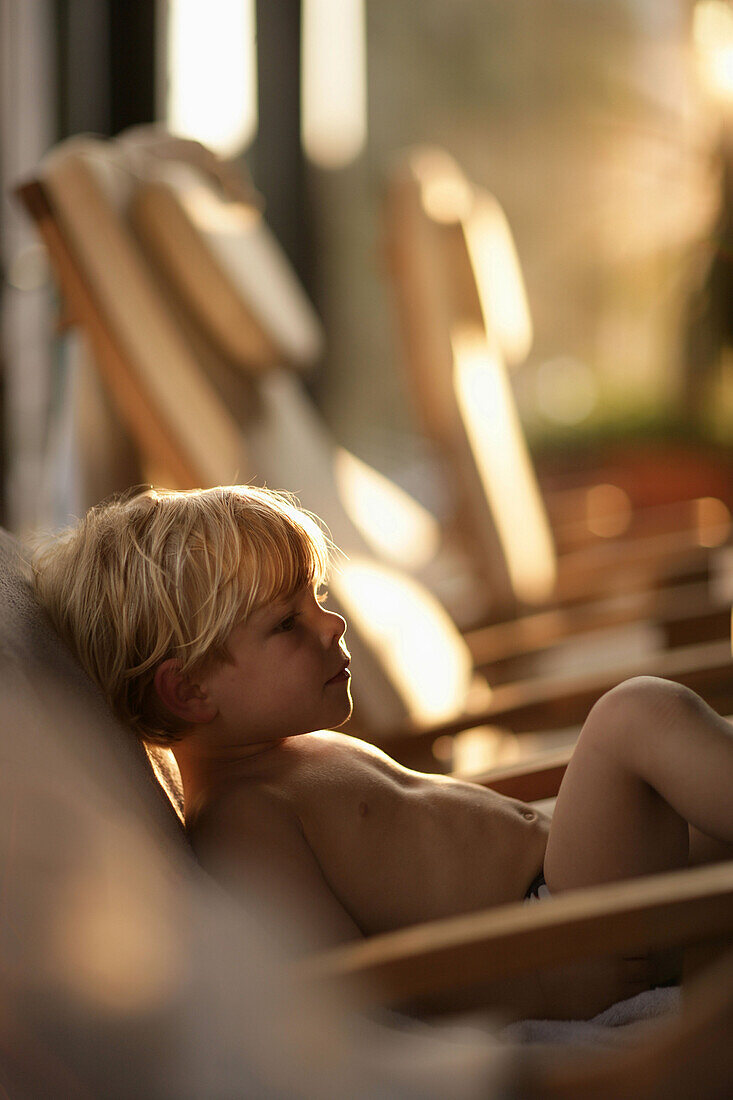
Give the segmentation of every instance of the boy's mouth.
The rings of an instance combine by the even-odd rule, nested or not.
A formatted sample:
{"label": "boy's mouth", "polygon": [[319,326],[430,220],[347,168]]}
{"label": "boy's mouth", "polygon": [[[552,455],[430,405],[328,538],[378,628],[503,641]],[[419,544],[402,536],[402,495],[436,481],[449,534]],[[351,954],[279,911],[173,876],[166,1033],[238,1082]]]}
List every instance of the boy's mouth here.
{"label": "boy's mouth", "polygon": [[335,675],[330,678],[326,681],[326,684],[333,684],[347,681],[351,676],[349,668],[350,662],[350,657],[346,657],[341,663],[339,668]]}

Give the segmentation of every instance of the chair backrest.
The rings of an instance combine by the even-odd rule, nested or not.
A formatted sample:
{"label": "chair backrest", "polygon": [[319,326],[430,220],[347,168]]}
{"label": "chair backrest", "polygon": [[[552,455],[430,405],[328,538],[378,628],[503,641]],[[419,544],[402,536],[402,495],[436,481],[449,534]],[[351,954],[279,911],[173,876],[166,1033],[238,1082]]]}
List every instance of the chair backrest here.
{"label": "chair backrest", "polygon": [[[183,265],[195,271],[205,250],[204,271],[224,263],[202,227],[242,224],[248,261],[252,261],[250,213],[194,165],[168,157],[153,157],[142,141],[112,143],[88,138],[71,140],[54,150],[40,168],[41,186],[26,197],[47,242],[71,314],[90,335],[100,370],[159,481],[187,487],[255,480],[296,492],[304,506],[322,516],[348,560],[332,577],[331,592],[351,623],[349,643],[359,671],[356,688],[357,718],[363,728],[378,734],[461,712],[473,677],[470,655],[460,635],[437,601],[395,566],[375,559],[370,545],[351,518],[337,479],[339,453],[289,369],[262,360],[251,365],[243,347],[236,363],[201,318],[203,296],[191,293],[191,279],[174,277]],[[284,343],[248,295],[252,280],[235,279],[228,269],[229,285],[237,291],[238,307],[255,315],[260,348],[269,343],[282,351]],[[285,278],[283,294],[291,303],[288,337],[292,347],[304,332],[313,349],[315,329],[302,321],[309,313]],[[263,256],[269,249],[267,228],[261,223],[255,253]],[[406,653],[407,621],[415,628],[415,648]],[[183,253],[175,251],[184,217],[187,221]],[[273,260],[268,270],[277,283],[283,269]],[[241,262],[230,235],[225,252]],[[379,607],[374,588],[389,601]],[[161,213],[163,207],[176,212],[169,219]]]}
{"label": "chair backrest", "polygon": [[405,154],[390,176],[385,201],[387,244],[395,296],[403,332],[411,391],[425,428],[442,453],[455,488],[457,525],[470,534],[476,567],[487,577],[498,610],[513,611],[517,605],[541,604],[552,596],[556,577],[556,554],[548,518],[543,504],[506,370],[506,357],[521,358],[529,348],[531,326],[518,267],[506,221],[496,199],[469,182],[453,160],[441,150],[421,148]]}

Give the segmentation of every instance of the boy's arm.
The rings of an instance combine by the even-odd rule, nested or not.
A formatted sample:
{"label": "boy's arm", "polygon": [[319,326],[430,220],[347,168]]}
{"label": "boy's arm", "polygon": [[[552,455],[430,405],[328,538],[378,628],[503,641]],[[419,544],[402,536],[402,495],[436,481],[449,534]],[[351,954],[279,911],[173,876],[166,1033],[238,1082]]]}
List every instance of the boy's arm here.
{"label": "boy's arm", "polygon": [[311,950],[332,946],[362,937],[362,933],[329,887],[313,851],[306,839],[297,816],[288,804],[277,797],[258,790],[234,792],[198,821],[191,840],[204,868],[227,889],[250,904],[262,902],[268,914],[282,913],[285,934],[297,930],[295,948]]}

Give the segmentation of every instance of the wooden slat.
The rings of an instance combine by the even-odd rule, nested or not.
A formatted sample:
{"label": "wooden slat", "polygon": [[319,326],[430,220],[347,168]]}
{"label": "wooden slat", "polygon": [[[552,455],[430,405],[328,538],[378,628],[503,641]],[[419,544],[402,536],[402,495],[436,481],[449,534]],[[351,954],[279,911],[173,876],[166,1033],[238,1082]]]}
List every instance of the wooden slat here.
{"label": "wooden slat", "polygon": [[[486,1004],[506,993],[506,980],[573,961],[605,955],[656,952],[710,941],[729,942],[733,937],[733,862],[569,892],[539,906],[513,905],[409,928],[327,952],[302,963],[298,972],[303,980],[317,984],[346,986],[362,1003],[386,1005],[414,1004],[427,997],[433,1010],[439,1006],[441,996],[454,1006],[457,993],[486,985]],[[502,991],[492,993],[492,983],[499,983]]]}
{"label": "wooden slat", "polygon": [[648,659],[618,666],[613,670],[570,678],[541,678],[495,687],[487,707],[432,726],[428,729],[417,727],[393,730],[391,734],[374,738],[407,766],[421,766],[437,737],[454,735],[464,730],[485,725],[500,725],[518,734],[575,726],[583,722],[589,710],[601,695],[624,680],[637,675],[650,675],[676,681],[697,692],[715,709],[724,714],[733,712],[733,664],[730,641],[726,640],[679,648],[665,653],[650,655]]}
{"label": "wooden slat", "polygon": [[692,528],[629,540],[611,540],[590,548],[566,554],[559,559],[556,598],[565,599],[587,598],[589,592],[595,589],[600,595],[615,591],[633,590],[639,577],[670,578],[707,570],[711,548],[701,545],[697,528]]}
{"label": "wooden slat", "polygon": [[[558,493],[550,491],[543,493],[561,554],[590,545],[597,545],[607,541],[627,542],[642,537],[682,530],[692,531],[700,528],[700,497],[696,496],[660,504],[652,503],[633,507],[628,516],[628,525],[616,535],[599,535],[590,531],[588,516],[593,507],[589,499],[603,481],[604,472],[602,467],[590,472],[591,478],[585,488],[563,491],[559,494],[566,503],[558,502]],[[731,493],[725,487],[725,479],[719,477],[711,483],[698,487],[707,496],[729,499]],[[610,485],[615,485],[614,469],[606,474]],[[718,523],[721,530],[725,525],[725,515],[722,509]],[[622,497],[626,494],[620,489]],[[561,503],[561,510],[556,506]]]}
{"label": "wooden slat", "polygon": [[543,717],[552,712],[557,727],[572,724],[589,709],[601,694],[626,678],[641,674],[674,680],[698,692],[717,709],[726,712],[733,710],[733,668],[730,640],[677,648],[667,653],[653,655],[642,661],[635,659],[632,664],[618,666],[613,672],[595,673],[579,677],[571,682],[555,678],[541,678],[518,684],[503,685],[494,689],[491,702],[479,724],[501,721],[509,723],[515,732],[527,732],[537,728]]}
{"label": "wooden slat", "polygon": [[515,619],[465,632],[464,636],[477,666],[483,666],[542,651],[575,636],[645,621],[669,630],[689,624],[691,633],[698,623],[703,630],[710,621],[720,630],[719,637],[730,630],[730,606],[716,599],[708,582],[694,582],[663,588],[651,588],[521,616]]}

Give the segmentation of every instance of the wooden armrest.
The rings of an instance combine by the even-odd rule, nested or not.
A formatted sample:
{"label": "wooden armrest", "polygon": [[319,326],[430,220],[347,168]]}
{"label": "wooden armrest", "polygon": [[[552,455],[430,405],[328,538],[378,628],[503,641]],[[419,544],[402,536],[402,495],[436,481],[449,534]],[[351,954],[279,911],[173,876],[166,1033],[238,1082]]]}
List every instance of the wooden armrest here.
{"label": "wooden armrest", "polygon": [[494,688],[487,707],[432,726],[428,729],[418,727],[397,730],[390,736],[378,737],[379,743],[404,763],[423,760],[438,737],[454,735],[464,730],[485,725],[501,725],[517,733],[566,728],[581,724],[594,704],[602,694],[624,680],[637,675],[651,675],[676,681],[699,693],[713,708],[724,714],[733,712],[733,665],[730,640],[683,647],[617,668],[611,672],[589,674],[571,679],[539,678]]}
{"label": "wooden armrest", "polygon": [[558,559],[557,600],[587,599],[591,594],[607,594],[609,590],[628,591],[638,587],[638,577],[672,578],[706,573],[709,567],[710,548],[701,544],[699,535],[688,530],[641,537],[627,542],[620,540],[607,542],[565,554]]}
{"label": "wooden armrest", "polygon": [[720,710],[733,711],[733,665],[730,640],[678,648],[667,653],[653,654],[641,663],[636,658],[631,666],[619,666],[613,673],[594,673],[568,680],[539,678],[524,683],[503,685],[494,689],[490,704],[474,725],[507,720],[515,732],[525,732],[540,727],[549,712],[558,728],[583,719],[592,705],[604,692],[625,679],[640,674],[662,677],[684,684],[707,698],[721,701]]}
{"label": "wooden armrest", "polygon": [[[709,498],[717,493],[725,498],[724,485],[699,484],[697,495],[675,501],[632,506],[625,491],[613,486],[613,475],[606,481],[598,471],[586,488],[543,493],[559,552],[595,545],[608,539],[618,540],[622,543],[645,537],[685,531],[707,537],[708,529],[714,538],[725,537],[726,522],[730,521],[724,500],[719,500],[719,507],[705,508],[703,496]],[[613,532],[603,535],[597,530],[605,523]],[[605,486],[611,493],[603,492]]]}
{"label": "wooden armrest", "polygon": [[481,667],[542,651],[577,635],[606,630],[644,621],[660,627],[677,637],[684,632],[688,635],[714,627],[718,638],[730,630],[730,607],[728,602],[716,596],[707,582],[694,582],[663,588],[651,588],[525,615],[512,620],[470,630],[464,636],[476,665]]}
{"label": "wooden armrest", "polygon": [[464,994],[475,1005],[475,988],[481,986],[483,1004],[499,1008],[511,979],[573,961],[613,954],[643,954],[733,939],[733,861],[575,891],[536,905],[515,904],[404,929],[314,956],[299,965],[300,979],[321,985],[345,987],[362,1004],[371,1006],[428,1005],[431,1011],[456,1008]]}

